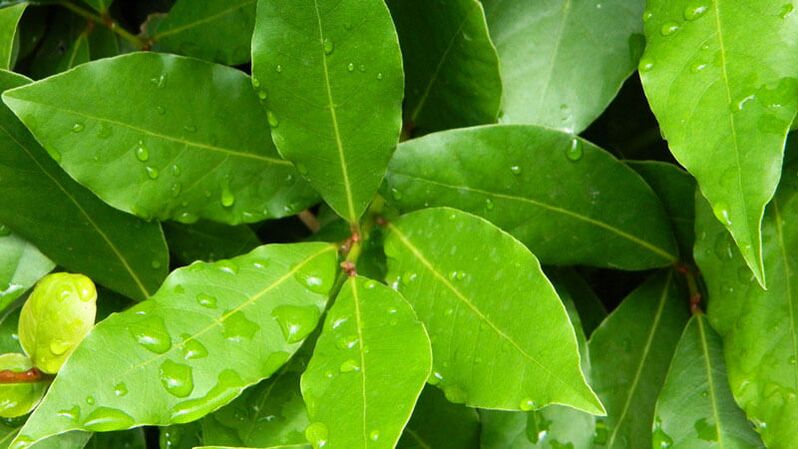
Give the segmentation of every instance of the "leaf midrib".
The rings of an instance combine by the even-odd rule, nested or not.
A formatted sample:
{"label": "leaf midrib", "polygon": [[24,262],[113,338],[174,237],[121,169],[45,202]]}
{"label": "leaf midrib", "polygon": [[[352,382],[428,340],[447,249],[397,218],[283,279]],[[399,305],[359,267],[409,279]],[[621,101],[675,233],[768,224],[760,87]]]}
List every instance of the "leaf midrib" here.
{"label": "leaf midrib", "polygon": [[699,314],[696,317],[699,330],[702,349],[705,361],[705,366],[711,404],[714,418],[718,444],[719,449],[724,449],[723,434],[721,430],[721,423],[718,410],[716,393],[713,376],[713,369],[708,348],[707,339],[703,322],[703,316]]}
{"label": "leaf midrib", "polygon": [[365,349],[363,337],[363,326],[359,295],[357,287],[357,279],[351,280],[351,287],[355,312],[355,318],[358,337],[358,345],[360,361],[360,368],[359,372],[361,379],[361,392],[363,408],[362,419],[362,440],[364,449],[367,449],[369,440],[366,434],[367,424],[366,368],[365,359]]}

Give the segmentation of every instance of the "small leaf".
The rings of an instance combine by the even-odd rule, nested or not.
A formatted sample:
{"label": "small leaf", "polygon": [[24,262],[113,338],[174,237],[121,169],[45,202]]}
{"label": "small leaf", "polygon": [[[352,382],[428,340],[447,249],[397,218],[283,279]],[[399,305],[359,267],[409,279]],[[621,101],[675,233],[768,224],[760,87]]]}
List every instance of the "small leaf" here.
{"label": "small leaf", "polygon": [[610,449],[643,448],[651,446],[653,414],[658,394],[664,382],[668,366],[688,316],[689,295],[680,288],[673,271],[655,275],[629,295],[592,335],[589,345],[592,361],[592,384],[607,409],[607,418],[597,422],[594,443]]}
{"label": "small leaf", "polygon": [[185,264],[199,260],[212,262],[217,260],[234,257],[250,251],[261,244],[253,229],[246,225],[230,226],[208,221],[201,221],[190,225],[172,222],[164,223],[164,230],[169,247],[176,259]]}
{"label": "small leaf", "polygon": [[[79,185],[59,168],[24,127],[5,106],[0,105],[0,194],[4,204],[0,209],[0,221],[41,250],[48,257],[68,270],[85,274],[97,282],[134,299],[143,300],[156,290],[166,275],[168,267],[168,253],[159,224],[144,222],[110,207]],[[30,80],[10,72],[0,71],[0,91],[26,84]]]}
{"label": "small leaf", "polygon": [[764,449],[764,445],[735,402],[729,387],[720,338],[709,326],[706,318],[699,313],[690,320],[677,346],[668,374],[657,401],[653,433],[653,448],[694,449],[725,447],[740,449]]}
{"label": "small leaf", "polygon": [[746,2],[697,2],[693,0],[650,0],[647,7],[645,29],[647,41],[645,54],[640,63],[641,78],[650,104],[672,153],[698,181],[702,194],[709,199],[716,217],[732,234],[748,265],[764,287],[765,281],[762,251],[761,224],[765,207],[776,190],[786,136],[798,109],[798,54],[792,50],[798,42],[798,14],[790,14],[793,7],[789,2],[770,0]]}
{"label": "small leaf", "polygon": [[19,321],[19,341],[28,356],[32,359],[35,366],[43,372],[53,374],[57,373],[65,361],[93,328],[96,314],[97,291],[92,281],[85,276],[78,274],[56,273],[44,277],[38,284],[23,306]]}
{"label": "small leaf", "polygon": [[543,263],[558,265],[582,264],[631,270],[666,266],[676,261],[678,250],[665,212],[657,197],[637,174],[603,150],[583,140],[561,132],[535,126],[499,125],[447,131],[402,143],[391,161],[383,190],[385,198],[404,212],[431,206],[450,206],[471,212],[489,220],[522,241]]}
{"label": "small leaf", "polygon": [[253,65],[253,84],[269,111],[269,120],[275,144],[283,156],[292,161],[337,213],[352,223],[356,222],[370,202],[384,175],[386,167],[399,137],[403,88],[402,60],[397,36],[387,7],[382,0],[261,0],[258,5],[257,23],[252,43]]}
{"label": "small leaf", "polygon": [[410,306],[398,293],[379,283],[360,277],[349,279],[344,285],[328,315],[308,366],[301,379],[302,394],[306,402],[311,423],[306,430],[306,436],[316,449],[384,448],[393,449],[399,439],[431,370],[432,363],[429,337]]}
{"label": "small leaf", "polygon": [[27,6],[27,2],[15,5],[0,8],[0,69],[8,69],[12,68],[14,56],[14,48],[17,31],[17,26]]}
{"label": "small leaf", "polygon": [[478,449],[480,428],[479,416],[475,410],[449,402],[438,388],[428,386],[423,391],[399,442],[396,448],[403,449]]}
{"label": "small leaf", "polygon": [[[241,71],[188,58],[152,53],[134,53],[82,65],[69,72],[3,93],[3,98],[68,173],[111,205],[144,218],[173,219],[184,222],[193,222],[203,218],[234,224],[290,215],[314,203],[315,194],[298,176],[290,163],[279,157],[264,126],[266,117],[249,85],[251,80]],[[118,108],[119,103],[129,104],[127,108]]]}
{"label": "small leaf", "polygon": [[55,265],[34,246],[18,236],[10,232],[8,228],[0,223],[0,311],[4,310],[14,301],[22,295],[42,277],[51,271]]}
{"label": "small leaf", "polygon": [[405,102],[406,128],[410,126],[416,135],[442,130],[496,122],[502,91],[498,57],[489,35],[483,8],[478,0],[388,0],[388,4],[398,31],[403,57],[406,79],[406,95]]}
{"label": "small leaf", "polygon": [[15,440],[20,449],[49,436],[71,430],[100,431],[120,430],[142,425],[166,425],[194,421],[231,401],[246,387],[270,376],[299,348],[305,336],[312,331],[326,303],[335,273],[336,248],[328,244],[265,245],[246,255],[212,264],[200,263],[173,272],[158,292],[149,300],[99,323],[63,366],[45,398]]}
{"label": "small leaf", "polygon": [[507,123],[531,123],[575,133],[579,133],[598,117],[614,97],[627,77],[633,72],[644,45],[641,16],[645,2],[641,0],[563,1],[483,0],[491,35],[499,53],[505,94],[501,121]]}
{"label": "small leaf", "polygon": [[576,338],[567,314],[554,289],[542,272],[538,261],[521,243],[483,219],[454,209],[436,208],[411,213],[390,224],[385,244],[389,270],[388,278],[412,305],[430,333],[434,356],[434,371],[429,381],[443,390],[450,401],[476,407],[507,410],[531,410],[553,403],[565,404],[594,414],[604,413],[603,407],[586,382],[581,370]]}
{"label": "small leaf", "polygon": [[[43,381],[35,382],[7,383],[0,384],[0,417],[5,418],[13,418],[25,415],[34,409],[44,395],[46,390],[46,383]],[[15,353],[0,354],[0,371],[23,372],[31,370],[34,366],[31,360],[23,354]]]}

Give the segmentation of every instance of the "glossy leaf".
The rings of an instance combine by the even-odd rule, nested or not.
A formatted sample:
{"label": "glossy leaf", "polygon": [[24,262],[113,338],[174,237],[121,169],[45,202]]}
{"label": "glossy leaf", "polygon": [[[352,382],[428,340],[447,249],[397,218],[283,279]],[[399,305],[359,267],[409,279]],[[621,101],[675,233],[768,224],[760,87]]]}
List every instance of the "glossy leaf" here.
{"label": "glossy leaf", "polygon": [[189,423],[167,426],[159,428],[159,449],[192,449],[203,444],[204,433],[199,421]]}
{"label": "glossy leaf", "polygon": [[677,258],[678,250],[661,203],[639,175],[596,146],[568,134],[535,126],[499,125],[441,132],[401,144],[390,164],[383,191],[386,198],[404,212],[431,206],[451,206],[482,216],[522,241],[543,263],[559,265],[583,264],[626,269],[644,269],[671,264]]}
{"label": "glossy leaf", "polygon": [[[86,274],[99,283],[137,300],[145,299],[156,290],[166,275],[168,264],[168,254],[160,226],[156,223],[147,223],[109,207],[65,174],[6,107],[0,106],[0,184],[0,195],[3,199],[3,206],[0,210],[0,221],[37,247],[54,262],[72,271]],[[29,80],[12,73],[0,71],[0,90],[25,85]]]}
{"label": "glossy leaf", "polygon": [[19,342],[18,329],[18,325],[21,309],[21,305],[13,305],[6,309],[0,316],[0,353],[24,352]]}
{"label": "glossy leaf", "polygon": [[293,162],[335,211],[350,222],[356,222],[370,202],[384,175],[385,169],[397,142],[401,125],[401,105],[403,93],[402,61],[396,33],[387,7],[382,0],[263,0],[258,3],[257,23],[252,43],[253,83],[269,111],[269,123],[275,143],[282,155]]}
{"label": "glossy leaf", "polygon": [[[289,162],[280,159],[263,124],[267,118],[249,84],[249,77],[237,70],[188,58],[152,53],[135,53],[82,65],[71,71],[4,93],[3,99],[70,175],[113,206],[144,218],[173,219],[190,223],[202,218],[234,224],[293,214],[314,202],[315,194],[302,182]],[[137,106],[122,108],[116,105],[135,97]]]}
{"label": "glossy leaf", "polygon": [[641,78],[649,101],[672,153],[697,179],[702,193],[711,202],[715,216],[731,233],[760,283],[765,285],[760,227],[765,207],[774,194],[778,182],[786,136],[798,108],[798,54],[793,50],[798,43],[798,15],[791,13],[793,4],[774,0],[734,2],[679,0],[651,0],[647,6],[645,31],[648,43],[640,64]]}
{"label": "glossy leaf", "polygon": [[[44,381],[34,382],[6,383],[0,384],[0,417],[5,418],[13,418],[25,415],[31,411],[39,402],[44,395],[46,390],[46,384]],[[34,366],[32,360],[23,354],[17,353],[9,353],[0,355],[0,371],[23,372],[31,370]]]}
{"label": "glossy leaf", "polygon": [[181,262],[187,264],[197,260],[208,261],[215,261],[221,259],[234,257],[250,251],[261,244],[255,232],[246,225],[230,226],[208,221],[201,221],[191,225],[172,222],[164,223],[164,231],[172,254]]}
{"label": "glossy leaf", "polygon": [[[194,421],[231,401],[245,388],[269,376],[291,357],[314,327],[326,303],[335,273],[336,248],[328,243],[263,246],[246,255],[212,264],[199,263],[172,273],[158,292],[148,301],[99,323],[63,366],[44,400],[25,425],[16,440],[21,448],[46,437],[70,430],[108,431],[125,429],[141,425],[165,425]],[[142,402],[140,394],[149,399]]]}
{"label": "glossy leaf", "polygon": [[[292,444],[288,445],[273,446],[266,448],[258,448],[261,449],[312,449],[312,446],[309,444]],[[204,446],[198,447],[193,449],[249,449],[243,447],[239,448],[226,446]]]}
{"label": "glossy leaf", "polygon": [[690,320],[677,346],[668,374],[657,401],[654,425],[653,448],[667,447],[674,449],[700,449],[704,448],[753,449],[764,448],[762,442],[733,399],[728,383],[721,339],[709,325],[705,316],[698,314]]}
{"label": "glossy leaf", "polygon": [[708,318],[722,338],[730,386],[736,401],[745,411],[749,419],[756,423],[765,445],[772,449],[791,448],[798,444],[798,401],[795,396],[798,389],[798,313],[796,294],[798,283],[796,272],[798,265],[794,249],[798,243],[798,229],[794,226],[798,218],[798,189],[794,177],[796,167],[794,163],[785,167],[784,177],[776,197],[767,208],[763,225],[763,249],[765,270],[770,273],[767,290],[763,290],[754,279],[731,238],[714,218],[708,203],[698,197],[696,215],[698,234],[694,256],[704,276],[709,296]]}
{"label": "glossy leaf", "polygon": [[[536,258],[518,241],[481,218],[450,208],[434,208],[411,213],[390,224],[384,245],[389,269],[388,278],[413,306],[430,333],[434,356],[434,371],[430,381],[443,389],[450,401],[476,407],[507,410],[530,410],[554,403],[563,404],[595,414],[604,413],[602,405],[587,384],[581,370],[575,334],[566,312],[551,284],[543,274]],[[530,324],[534,324],[534,332],[530,332]]]}
{"label": "glossy leaf", "polygon": [[143,429],[139,428],[120,432],[110,432],[96,433],[84,448],[86,449],[146,449],[146,443]]}
{"label": "glossy leaf", "polygon": [[28,4],[23,3],[21,4],[0,8],[0,69],[9,69],[13,66],[15,39],[17,39],[17,26]]}
{"label": "glossy leaf", "polygon": [[54,268],[54,263],[45,256],[33,245],[13,233],[6,227],[0,224],[0,311],[5,310],[11,303],[22,295],[40,279]]}
{"label": "glossy leaf", "polygon": [[308,366],[301,379],[301,388],[311,423],[305,431],[307,439],[316,449],[389,448],[395,447],[432,369],[432,354],[428,335],[412,308],[399,294],[382,284],[356,276],[345,283],[328,314]]}
{"label": "glossy leaf", "polygon": [[668,366],[688,317],[689,296],[679,285],[674,272],[670,271],[656,275],[630,294],[593,334],[589,343],[592,365],[592,384],[607,409],[607,418],[597,423],[594,443],[610,449],[642,448],[651,446],[654,409],[659,392],[664,382]]}
{"label": "glossy leaf", "polygon": [[498,57],[490,38],[482,5],[476,0],[389,0],[387,3],[391,11],[400,39],[406,78],[405,127],[411,127],[416,135],[435,131],[496,122],[500,104],[502,89]]}
{"label": "glossy leaf", "polygon": [[[585,280],[573,269],[566,268],[546,269],[547,276],[552,280],[558,293],[563,300],[572,323],[574,323],[577,337],[580,347],[580,352],[587,353],[587,349],[582,350],[581,346],[582,340],[586,340],[608,315],[606,308],[600,299]],[[583,365],[583,371],[588,372]],[[575,326],[580,322],[581,326]]]}
{"label": "glossy leaf", "polygon": [[256,0],[178,0],[164,19],[157,21],[154,26],[148,29],[154,50],[180,54],[195,57],[229,65],[244,64],[250,60],[250,42],[255,24]]}
{"label": "glossy leaf", "polygon": [[636,66],[644,45],[641,16],[645,2],[641,0],[604,0],[599,2],[580,0],[549,0],[539,1],[517,0],[483,0],[489,26],[500,57],[504,94],[502,123],[533,123],[578,134],[602,113]]}
{"label": "glossy leaf", "polygon": [[414,410],[411,419],[405,428],[401,439],[396,447],[400,449],[478,449],[480,428],[479,417],[476,410],[449,402],[441,391],[436,388],[429,386],[424,389]]}

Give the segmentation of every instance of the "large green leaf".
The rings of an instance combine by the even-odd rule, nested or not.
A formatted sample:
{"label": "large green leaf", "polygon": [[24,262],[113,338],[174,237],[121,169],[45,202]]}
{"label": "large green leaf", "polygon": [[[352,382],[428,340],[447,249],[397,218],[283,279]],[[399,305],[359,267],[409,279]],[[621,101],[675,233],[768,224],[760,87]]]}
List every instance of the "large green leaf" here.
{"label": "large green leaf", "polygon": [[51,271],[56,266],[34,246],[18,236],[10,232],[8,228],[0,223],[0,312],[28,290],[42,277]]}
{"label": "large green leaf", "polygon": [[553,403],[564,404],[595,414],[604,413],[602,405],[586,383],[581,370],[576,338],[565,309],[551,284],[544,275],[536,258],[521,243],[483,219],[454,209],[436,208],[411,213],[390,224],[385,244],[389,270],[388,278],[413,306],[430,333],[434,356],[434,372],[429,381],[441,387],[450,401],[477,407],[507,410],[531,410]]}
{"label": "large green leaf", "polygon": [[403,449],[478,449],[480,428],[479,417],[476,410],[449,402],[439,389],[429,386],[423,391],[399,442],[396,448]]}
{"label": "large green leaf", "polygon": [[72,430],[107,431],[125,429],[142,425],[165,425],[194,421],[231,401],[246,387],[268,377],[291,357],[314,327],[325,306],[335,276],[336,247],[325,243],[262,246],[246,255],[212,264],[199,263],[172,273],[158,292],[149,300],[99,323],[63,366],[42,403],[31,416],[17,438],[20,448],[49,436]]}
{"label": "large green leaf", "polygon": [[21,4],[0,8],[0,69],[10,69],[13,63],[15,42],[17,34],[17,26],[27,6],[26,2]]}
{"label": "large green leaf", "polygon": [[[168,254],[160,226],[156,223],[145,223],[134,217],[111,208],[67,176],[39,145],[25,128],[6,107],[0,106],[0,194],[4,204],[0,209],[0,221],[33,244],[54,261],[72,271],[86,274],[99,283],[135,299],[143,300],[156,290],[166,275],[168,267]],[[12,73],[0,71],[0,90],[24,85],[28,80]]]}
{"label": "large green leaf", "polygon": [[68,173],[111,205],[144,218],[173,219],[189,223],[202,218],[229,223],[250,222],[297,213],[315,200],[315,194],[298,176],[289,162],[279,158],[265,125],[266,116],[250,86],[249,78],[241,71],[193,59],[153,53],[134,53],[82,65],[68,72],[4,93],[3,99]]}
{"label": "large green leaf", "polygon": [[[600,299],[585,280],[572,268],[550,268],[546,269],[547,276],[552,280],[558,293],[562,298],[576,331],[577,339],[581,345],[582,339],[586,340],[608,315],[606,308]],[[581,323],[581,330],[576,326],[577,322]],[[582,350],[580,345],[580,353]]]}
{"label": "large green leaf", "polygon": [[716,448],[737,449],[764,449],[761,440],[734,401],[729,387],[723,355],[721,339],[709,325],[704,314],[697,314],[690,320],[678,344],[665,381],[656,404],[653,441],[653,448],[690,449]]}
{"label": "large green leaf", "polygon": [[194,224],[186,224],[170,222],[164,224],[164,230],[171,253],[180,261],[187,264],[196,260],[211,261],[233,257],[249,251],[260,245],[260,241],[252,229],[246,225],[230,226],[208,221],[201,221]]}
{"label": "large green leaf", "polygon": [[694,256],[704,276],[709,295],[708,318],[723,339],[725,359],[729,375],[729,383],[736,401],[756,424],[766,446],[772,449],[794,448],[798,443],[798,402],[796,395],[798,384],[798,301],[796,294],[798,287],[798,261],[795,250],[798,244],[798,188],[794,174],[798,165],[792,164],[785,167],[784,176],[776,197],[767,208],[763,225],[763,249],[765,270],[770,273],[767,291],[763,290],[753,278],[731,237],[715,219],[707,202],[698,197],[696,216],[698,234]]}
{"label": "large green leaf", "polygon": [[582,264],[627,269],[644,269],[671,264],[677,258],[678,250],[661,202],[639,175],[596,146],[565,133],[536,126],[520,125],[499,125],[442,132],[402,143],[392,159],[384,187],[385,197],[404,212],[431,206],[451,206],[482,216],[521,240],[543,263],[562,265]]}
{"label": "large green leaf", "polygon": [[103,27],[95,28],[84,18],[66,11],[59,10],[59,20],[54,20],[48,27],[41,41],[36,47],[36,52],[29,69],[31,76],[35,79],[41,79],[65,71],[90,60],[91,47],[90,36],[102,34]]}
{"label": "large green leaf", "polygon": [[641,17],[644,5],[644,0],[603,0],[599,2],[584,0],[483,0],[491,34],[499,53],[504,88],[503,114],[501,121],[511,123],[534,123],[575,133],[580,132],[599,116],[619,90],[624,80],[633,72],[644,45]]}
{"label": "large green leaf", "polygon": [[400,294],[384,285],[362,277],[354,277],[345,282],[328,315],[308,366],[301,379],[301,387],[311,423],[306,430],[306,436],[316,449],[352,449],[357,448],[394,449],[432,370],[432,354],[428,334],[411,307]]}
{"label": "large green leaf", "polygon": [[252,43],[253,83],[269,110],[269,123],[276,146],[283,156],[297,164],[298,169],[316,188],[335,211],[350,222],[356,222],[371,200],[380,183],[399,136],[403,90],[402,60],[397,37],[388,9],[382,0],[263,0],[258,3],[257,23]]}
{"label": "large green leaf", "polygon": [[405,128],[411,127],[418,135],[434,131],[496,122],[501,98],[502,88],[497,52],[490,39],[483,9],[478,0],[388,0],[388,4],[399,34],[406,77]]}
{"label": "large green leaf", "polygon": [[178,0],[164,18],[155,22],[154,26],[147,30],[154,44],[153,50],[182,54],[230,65],[244,64],[250,60],[250,43],[255,24],[256,0]]}
{"label": "large green leaf", "polygon": [[711,202],[715,216],[731,233],[760,283],[765,284],[760,227],[765,207],[772,197],[778,183],[785,139],[798,107],[798,14],[791,14],[793,5],[780,0],[727,1],[650,0],[647,7],[645,28],[647,40],[646,52],[640,63],[641,76],[648,99],[673,154],[697,179],[703,194]]}
{"label": "large green leaf", "polygon": [[679,286],[673,270],[655,276],[631,293],[593,334],[589,343],[592,366],[592,384],[607,409],[607,419],[597,423],[595,444],[611,449],[619,449],[651,447],[654,410],[658,394],[664,382],[669,364],[688,316],[689,295]]}

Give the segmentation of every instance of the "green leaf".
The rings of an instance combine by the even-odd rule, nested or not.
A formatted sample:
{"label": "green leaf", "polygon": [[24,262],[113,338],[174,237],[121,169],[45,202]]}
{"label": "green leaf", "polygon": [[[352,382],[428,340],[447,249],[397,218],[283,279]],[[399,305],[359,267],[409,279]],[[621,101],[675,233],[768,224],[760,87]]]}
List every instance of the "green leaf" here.
{"label": "green leaf", "polygon": [[306,437],[316,448],[349,449],[357,447],[382,449],[395,447],[410,416],[432,368],[432,354],[428,335],[412,308],[399,294],[384,285],[362,277],[355,277],[346,282],[329,312],[307,368],[301,378],[301,388],[311,423],[306,430]]}
{"label": "green leaf", "polygon": [[[292,444],[288,445],[273,446],[266,448],[259,448],[262,449],[312,449],[312,446],[309,444]],[[242,447],[240,448],[225,446],[204,446],[200,447],[193,448],[196,449],[250,449]]]}
{"label": "green leaf", "polygon": [[19,342],[18,329],[18,325],[21,309],[21,305],[13,305],[5,310],[0,317],[0,353],[23,352],[22,348]]}
{"label": "green leaf", "polygon": [[14,45],[17,33],[17,26],[27,6],[26,2],[16,5],[0,8],[0,69],[8,69],[12,68],[13,61]]}
{"label": "green leaf", "polygon": [[630,294],[593,334],[589,343],[592,365],[592,384],[607,409],[607,419],[597,423],[595,443],[610,449],[641,448],[651,446],[654,409],[657,397],[664,381],[670,361],[688,317],[689,296],[678,284],[673,270],[654,276]]}
{"label": "green leaf", "polygon": [[695,221],[695,214],[694,199],[696,188],[695,179],[674,164],[656,161],[627,161],[628,165],[640,174],[651,187],[663,203],[678,242],[681,254],[687,256],[691,254],[695,239],[694,233]]}
{"label": "green leaf", "polygon": [[416,134],[496,122],[501,99],[502,89],[498,57],[489,35],[483,8],[478,0],[390,0],[386,2],[390,8],[400,38],[406,79],[406,96],[404,104],[406,119],[405,127],[411,126]]}
{"label": "green leaf", "polygon": [[645,28],[647,40],[646,52],[640,63],[641,78],[649,101],[672,153],[697,179],[702,193],[711,203],[716,217],[732,234],[748,265],[764,287],[765,281],[760,228],[765,207],[774,194],[778,182],[786,136],[798,108],[798,54],[791,49],[798,43],[798,15],[790,14],[793,4],[772,0],[762,0],[747,2],[696,2],[692,0],[653,0],[648,3]]}
{"label": "green leaf", "polygon": [[[146,299],[160,285],[167,273],[168,255],[160,226],[156,223],[147,223],[109,207],[64,173],[39,145],[25,128],[6,107],[0,105],[0,180],[0,196],[3,200],[3,206],[0,210],[0,221],[37,247],[53,261],[71,271],[85,274],[97,282],[137,300]],[[29,83],[27,79],[9,72],[0,71],[0,91]]]}
{"label": "green leaf", "polygon": [[[538,260],[521,243],[481,218],[454,209],[436,208],[411,213],[390,224],[385,244],[389,270],[388,278],[413,306],[430,333],[434,356],[434,371],[430,381],[442,388],[450,401],[476,407],[507,410],[529,410],[553,403],[563,404],[595,414],[604,413],[603,407],[586,382],[581,370],[576,338],[566,312],[554,289],[542,272]],[[534,331],[530,332],[530,323],[534,323]]]}
{"label": "green leaf", "polygon": [[433,206],[451,206],[482,216],[522,241],[544,264],[567,265],[581,264],[628,269],[643,269],[669,265],[677,259],[678,250],[662,205],[640,176],[606,152],[588,142],[565,133],[540,127],[520,125],[499,125],[441,132],[401,144],[390,164],[383,191],[391,203],[404,211]]}
{"label": "green leaf", "polygon": [[282,155],[296,164],[299,170],[338,214],[353,223],[361,216],[379,186],[399,136],[403,90],[402,60],[396,33],[387,7],[382,0],[261,0],[258,5],[257,21],[252,43],[253,65],[253,84],[269,110],[269,121],[275,143]]}
{"label": "green leaf", "polygon": [[500,57],[504,92],[502,123],[532,123],[576,133],[580,132],[597,118],[615,96],[626,78],[633,72],[644,45],[641,17],[644,5],[643,0],[603,0],[599,3],[582,1],[483,0],[489,26]]}
{"label": "green leaf", "polygon": [[[609,314],[601,300],[582,277],[575,270],[568,268],[558,268],[554,269],[548,268],[545,273],[551,279],[564,303],[569,314],[570,319],[575,325],[577,340],[581,343],[582,339],[587,339]],[[576,326],[576,323],[581,323],[581,326]]]}
{"label": "green leaf", "polygon": [[42,277],[51,271],[55,265],[34,246],[18,236],[10,232],[8,228],[0,223],[0,311],[4,310],[38,281]]}
{"label": "green leaf", "polygon": [[[31,411],[39,402],[44,395],[46,390],[46,384],[43,380],[34,382],[4,383],[0,384],[0,417],[5,418],[13,418],[25,415]],[[9,353],[0,355],[0,371],[23,372],[31,370],[34,366],[32,360],[23,354],[17,353]]]}
{"label": "green leaf", "polygon": [[100,34],[103,27],[92,28],[90,33],[90,26],[85,18],[65,11],[59,10],[59,19],[50,24],[40,43],[36,47],[36,52],[30,67],[31,76],[35,79],[41,79],[65,71],[90,60],[91,46],[92,37],[96,34]]}
{"label": "green leaf", "polygon": [[93,8],[97,11],[101,13],[105,13],[108,9],[113,0],[83,0],[83,2],[87,4]]}
{"label": "green leaf", "polygon": [[705,316],[698,314],[691,319],[678,344],[665,381],[656,404],[653,441],[653,448],[692,449],[713,448],[717,447],[741,449],[765,447],[734,401],[729,387],[723,355],[721,339],[708,324]]}
{"label": "green leaf", "polygon": [[765,445],[771,449],[794,448],[798,443],[798,402],[795,395],[798,387],[798,302],[796,298],[798,261],[794,250],[798,244],[798,189],[794,174],[798,165],[793,163],[785,167],[783,179],[776,197],[767,208],[763,225],[763,242],[764,267],[770,274],[767,290],[763,290],[754,279],[730,236],[714,218],[709,205],[701,197],[697,198],[696,225],[699,230],[694,256],[704,276],[709,296],[708,318],[722,338],[730,386],[736,401],[757,426]]}
{"label": "green leaf", "polygon": [[246,387],[268,377],[290,358],[314,327],[325,306],[335,276],[336,247],[321,243],[301,244],[263,246],[246,255],[212,264],[199,263],[172,273],[158,292],[149,300],[99,323],[63,366],[44,400],[32,415],[16,440],[20,449],[49,436],[72,430],[105,431],[126,429],[142,425],[166,425],[194,421],[231,401]]}
{"label": "green leaf", "polygon": [[158,20],[152,29],[148,29],[154,50],[181,54],[229,65],[244,64],[250,60],[250,42],[255,25],[256,7],[257,0],[178,0],[163,20]]}
{"label": "green leaf", "polygon": [[139,428],[120,432],[105,432],[95,434],[85,447],[87,449],[146,449],[146,443],[143,429]]}
{"label": "green leaf", "polygon": [[248,225],[229,226],[209,221],[201,221],[190,225],[172,222],[164,223],[164,230],[170,250],[177,260],[187,264],[197,260],[210,261],[234,257],[249,251],[260,245],[260,240]]}
{"label": "green leaf", "polygon": [[159,444],[159,449],[191,449],[204,443],[203,442],[204,433],[199,421],[195,421],[190,423],[160,427]]}
{"label": "green leaf", "polygon": [[479,449],[479,438],[480,428],[479,417],[476,411],[470,408],[454,404],[448,401],[439,389],[427,386],[423,391],[399,442],[396,447],[400,449]]}
{"label": "green leaf", "polygon": [[[3,99],[69,174],[114,207],[143,217],[193,222],[201,218],[234,224],[293,214],[314,203],[315,195],[307,184],[300,180],[291,164],[279,157],[264,126],[266,116],[249,84],[249,78],[241,71],[193,59],[153,53],[135,53],[82,65],[68,72],[4,93]],[[119,103],[126,103],[130,107],[120,108]]]}

